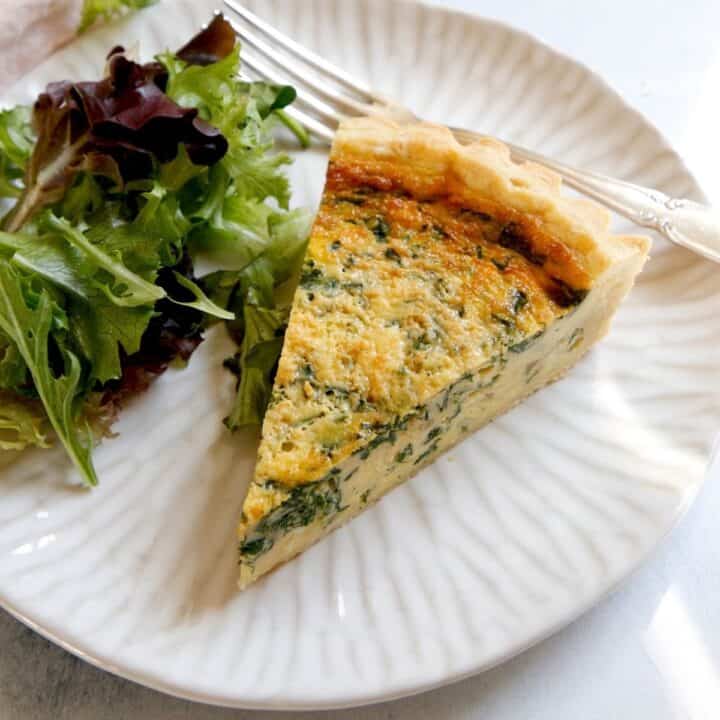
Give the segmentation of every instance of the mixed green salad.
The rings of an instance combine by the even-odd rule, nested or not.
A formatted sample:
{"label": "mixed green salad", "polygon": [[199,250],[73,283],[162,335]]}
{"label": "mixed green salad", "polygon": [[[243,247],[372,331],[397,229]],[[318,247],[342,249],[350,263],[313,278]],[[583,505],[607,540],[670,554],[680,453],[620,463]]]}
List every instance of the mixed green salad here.
{"label": "mixed green salad", "polygon": [[[0,227],[0,449],[17,450],[30,446],[48,447],[55,436],[77,467],[86,486],[98,483],[91,452],[101,436],[109,436],[119,409],[174,363],[187,362],[209,326],[222,321],[238,344],[237,354],[225,364],[238,376],[238,389],[225,424],[231,429],[260,423],[267,403],[287,321],[291,286],[301,263],[311,220],[305,210],[289,210],[290,190],[283,168],[290,158],[272,152],[271,130],[277,122],[285,123],[304,145],[307,136],[282,111],[296,97],[293,88],[239,80],[240,52],[231,26],[220,16],[211,25],[176,53],[168,52],[143,65],[133,60],[118,46],[108,56],[105,77],[98,81],[50,83],[31,108],[18,107],[0,112],[0,197],[6,208]],[[200,256],[219,269],[198,278],[194,271]]]}

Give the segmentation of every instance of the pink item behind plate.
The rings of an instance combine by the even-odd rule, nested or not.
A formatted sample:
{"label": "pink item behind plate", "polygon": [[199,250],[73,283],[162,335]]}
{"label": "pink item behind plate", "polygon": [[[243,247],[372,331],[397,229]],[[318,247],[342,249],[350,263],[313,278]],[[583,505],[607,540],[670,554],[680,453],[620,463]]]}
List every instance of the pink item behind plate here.
{"label": "pink item behind plate", "polygon": [[43,60],[57,48],[71,39],[75,33],[79,22],[82,0],[0,0],[0,91],[5,89],[21,76]]}

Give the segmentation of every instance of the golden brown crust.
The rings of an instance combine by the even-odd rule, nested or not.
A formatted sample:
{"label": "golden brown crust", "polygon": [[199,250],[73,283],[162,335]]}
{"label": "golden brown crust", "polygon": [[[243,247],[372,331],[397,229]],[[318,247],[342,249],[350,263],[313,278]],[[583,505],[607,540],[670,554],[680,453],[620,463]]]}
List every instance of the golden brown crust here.
{"label": "golden brown crust", "polygon": [[536,228],[535,236],[562,242],[572,256],[558,256],[554,273],[575,287],[588,287],[609,265],[613,249],[627,241],[632,245],[638,243],[647,251],[648,240],[609,234],[611,214],[599,205],[587,199],[567,197],[561,194],[562,180],[557,174],[535,163],[517,163],[512,160],[507,146],[490,137],[469,145],[461,145],[446,127],[429,123],[403,125],[381,117],[365,117],[346,120],[339,129],[334,142],[331,161],[356,166],[363,176],[373,176],[390,187],[399,185],[418,198],[446,195],[463,207],[484,212],[489,202],[507,214],[526,218],[527,227]]}

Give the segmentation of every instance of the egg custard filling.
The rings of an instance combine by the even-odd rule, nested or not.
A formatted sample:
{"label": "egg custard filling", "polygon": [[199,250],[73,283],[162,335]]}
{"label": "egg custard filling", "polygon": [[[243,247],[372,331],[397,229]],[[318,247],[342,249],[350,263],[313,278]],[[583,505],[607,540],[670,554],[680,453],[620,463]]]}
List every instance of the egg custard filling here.
{"label": "egg custard filling", "polygon": [[645,238],[610,235],[608,213],[590,202],[561,195],[560,178],[540,166],[512,162],[507,148],[493,139],[462,147],[447,129],[430,124],[399,125],[387,120],[364,118],[344,122],[333,144],[324,193],[311,235],[264,424],[255,475],[246,498],[239,527],[241,587],[287,561],[379,499],[466,436],[567,371],[608,329],[609,321],[645,261],[649,244]]}

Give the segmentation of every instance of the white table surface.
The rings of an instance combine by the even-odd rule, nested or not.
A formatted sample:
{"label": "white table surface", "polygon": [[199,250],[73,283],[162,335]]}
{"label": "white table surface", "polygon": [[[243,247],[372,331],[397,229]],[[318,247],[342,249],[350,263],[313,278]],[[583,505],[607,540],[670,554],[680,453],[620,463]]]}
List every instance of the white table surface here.
{"label": "white table surface", "polygon": [[[350,720],[377,718],[400,720],[469,720],[718,720],[720,716],[720,515],[720,465],[718,461],[694,507],[651,559],[610,598],[561,633],[493,671],[420,696],[363,709],[328,713],[262,713],[205,707],[170,698],[96,670],[52,646],[0,611],[0,720],[211,720],[240,719],[281,720],[329,717]],[[527,30],[597,70],[666,134],[700,179],[710,197],[720,202],[720,1],[709,0],[606,0],[601,3],[571,0],[445,0],[439,3],[502,19]]]}

